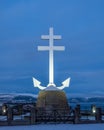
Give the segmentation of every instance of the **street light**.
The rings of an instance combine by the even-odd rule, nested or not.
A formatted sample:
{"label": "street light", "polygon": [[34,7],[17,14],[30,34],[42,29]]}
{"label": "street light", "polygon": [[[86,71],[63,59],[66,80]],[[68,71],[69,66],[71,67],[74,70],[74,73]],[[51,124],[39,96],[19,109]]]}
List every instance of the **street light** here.
{"label": "street light", "polygon": [[7,105],[3,105],[2,108],[2,113],[4,116],[7,112]]}
{"label": "street light", "polygon": [[92,107],[92,113],[95,114],[96,112],[96,106],[94,105],[92,105],[91,109]]}

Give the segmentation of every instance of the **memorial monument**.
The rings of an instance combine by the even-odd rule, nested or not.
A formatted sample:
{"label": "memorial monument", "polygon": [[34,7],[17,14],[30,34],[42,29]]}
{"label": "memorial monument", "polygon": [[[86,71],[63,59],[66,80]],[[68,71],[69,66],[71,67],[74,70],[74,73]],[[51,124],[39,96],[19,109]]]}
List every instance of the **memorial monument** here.
{"label": "memorial monument", "polygon": [[71,78],[68,78],[64,81],[62,82],[62,86],[57,86],[54,82],[54,51],[64,51],[65,49],[65,47],[63,46],[54,46],[54,40],[58,40],[62,38],[61,37],[60,35],[55,35],[53,34],[53,30],[52,26],[49,30],[49,35],[43,35],[40,37],[44,40],[45,38],[45,40],[49,40],[49,46],[38,46],[38,51],[49,51],[49,82],[47,86],[47,87],[41,85],[41,82],[37,80],[37,79],[33,77],[33,81],[34,87],[38,87],[41,91],[39,93],[36,105],[36,107],[43,108],[47,108],[45,109],[49,108],[52,109],[54,108],[61,109],[65,108],[68,109],[68,102],[64,91],[62,90],[66,87],[69,87],[70,79]]}

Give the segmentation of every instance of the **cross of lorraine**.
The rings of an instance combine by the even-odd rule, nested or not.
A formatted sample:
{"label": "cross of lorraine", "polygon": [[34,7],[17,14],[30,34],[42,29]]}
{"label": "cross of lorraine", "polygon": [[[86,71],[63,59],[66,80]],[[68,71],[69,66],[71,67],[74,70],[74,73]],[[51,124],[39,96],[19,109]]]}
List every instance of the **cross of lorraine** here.
{"label": "cross of lorraine", "polygon": [[48,87],[41,86],[41,82],[37,80],[37,79],[33,77],[33,81],[34,87],[37,87],[42,90],[61,90],[65,88],[65,87],[69,87],[70,82],[70,78],[68,78],[64,81],[62,82],[62,86],[56,87],[56,84],[54,82],[54,51],[64,51],[65,49],[65,47],[63,46],[54,46],[54,40],[60,40],[61,38],[61,36],[59,35],[54,35],[53,31],[54,33],[54,31],[52,27],[50,28],[49,29],[49,35],[43,35],[42,34],[41,39],[45,40],[49,40],[49,46],[38,46],[38,51],[49,51],[49,82],[47,86]]}

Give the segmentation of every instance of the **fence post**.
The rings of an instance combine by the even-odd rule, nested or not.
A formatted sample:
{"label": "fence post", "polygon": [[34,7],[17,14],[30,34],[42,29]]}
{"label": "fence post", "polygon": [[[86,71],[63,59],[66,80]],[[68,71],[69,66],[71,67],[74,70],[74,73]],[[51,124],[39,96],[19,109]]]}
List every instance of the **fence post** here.
{"label": "fence post", "polygon": [[10,107],[8,107],[7,117],[8,125],[11,125],[11,123],[13,119],[13,115],[12,108]]}
{"label": "fence post", "polygon": [[95,114],[96,120],[97,122],[101,122],[102,121],[102,117],[101,113],[102,115],[101,108],[97,108],[96,111],[96,116]]}
{"label": "fence post", "polygon": [[74,112],[75,115],[74,116],[75,120],[74,118],[74,123],[77,124],[80,122],[80,105],[77,105]]}
{"label": "fence post", "polygon": [[36,122],[36,111],[34,107],[31,107],[31,116],[30,121],[31,119],[31,124],[35,124]]}

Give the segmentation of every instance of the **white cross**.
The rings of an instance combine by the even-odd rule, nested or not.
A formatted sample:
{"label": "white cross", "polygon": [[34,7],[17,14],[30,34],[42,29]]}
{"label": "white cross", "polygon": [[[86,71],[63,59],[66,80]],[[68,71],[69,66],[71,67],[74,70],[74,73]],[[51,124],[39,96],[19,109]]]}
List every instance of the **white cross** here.
{"label": "white cross", "polygon": [[54,40],[58,40],[62,38],[61,37],[60,35],[55,35],[53,34],[53,30],[52,26],[49,30],[49,35],[43,35],[42,34],[41,39],[49,40],[49,46],[38,46],[38,50],[41,51],[49,51],[49,82],[48,86],[56,86],[54,83],[54,51],[64,51],[65,49],[65,47],[63,46],[54,46],[53,43],[54,45]]}

